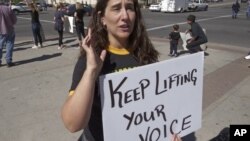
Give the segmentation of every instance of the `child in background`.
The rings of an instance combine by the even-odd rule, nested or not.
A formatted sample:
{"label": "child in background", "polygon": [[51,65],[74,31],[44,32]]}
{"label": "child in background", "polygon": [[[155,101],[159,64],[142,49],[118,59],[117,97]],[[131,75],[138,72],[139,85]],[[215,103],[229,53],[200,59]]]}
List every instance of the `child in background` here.
{"label": "child in background", "polygon": [[178,56],[177,52],[177,48],[180,37],[179,29],[179,25],[175,24],[174,26],[173,24],[173,31],[169,34],[170,44],[170,51],[169,56],[174,57],[172,56],[176,57]]}

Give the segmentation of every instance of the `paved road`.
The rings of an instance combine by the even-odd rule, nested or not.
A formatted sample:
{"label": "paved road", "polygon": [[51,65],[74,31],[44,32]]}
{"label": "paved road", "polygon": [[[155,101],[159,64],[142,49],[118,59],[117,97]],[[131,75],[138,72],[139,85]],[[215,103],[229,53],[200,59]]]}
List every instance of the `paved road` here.
{"label": "paved road", "polygon": [[[71,82],[71,78],[74,65],[80,49],[76,49],[77,43],[75,36],[64,39],[69,48],[57,51],[57,40],[53,40],[45,42],[45,47],[37,50],[31,49],[32,43],[28,40],[20,41],[16,43],[14,55],[14,60],[17,66],[10,68],[4,66],[0,68],[0,140],[9,141],[17,140],[22,141],[51,141],[58,140],[63,141],[76,140],[81,132],[73,134],[69,133],[63,126],[60,116],[60,109],[66,97]],[[247,54],[248,50],[231,46],[226,46],[218,44],[209,43],[209,48],[207,52],[211,54],[205,58],[204,79],[203,114],[203,124],[201,129],[195,133],[196,141],[205,141],[217,135],[221,129],[234,123],[242,124],[250,123],[250,113],[248,109],[250,108],[249,97],[250,72],[248,67],[249,61],[242,58]],[[161,60],[172,59],[167,56],[169,49],[169,44],[166,40],[159,38],[152,38],[153,43],[161,53]]]}
{"label": "paved road", "polygon": [[[191,12],[179,13],[171,13],[151,12],[147,9],[142,9],[142,13],[149,32],[150,37],[166,38],[172,29],[172,25],[176,23],[180,24],[180,31],[184,32],[185,30],[190,28],[186,23],[186,18],[189,14],[193,14],[197,16],[197,20],[201,25],[202,27],[206,28],[209,41],[215,43],[230,45],[232,45],[240,47],[249,48],[250,41],[248,37],[250,36],[249,24],[250,20],[247,20],[245,16],[245,5],[247,4],[242,4],[239,18],[236,20],[232,20],[231,15],[231,4],[233,0],[224,0],[224,2],[222,3],[211,4],[208,11]],[[16,27],[17,35],[16,33],[17,40],[26,40],[27,37],[31,39],[32,35],[30,23],[30,17],[29,13],[18,15],[18,23]],[[41,22],[44,28],[46,35],[52,38],[58,34],[53,28],[53,19],[54,9],[49,7],[49,10],[45,12],[41,12],[40,16]],[[85,25],[87,27],[90,17],[84,17]]]}

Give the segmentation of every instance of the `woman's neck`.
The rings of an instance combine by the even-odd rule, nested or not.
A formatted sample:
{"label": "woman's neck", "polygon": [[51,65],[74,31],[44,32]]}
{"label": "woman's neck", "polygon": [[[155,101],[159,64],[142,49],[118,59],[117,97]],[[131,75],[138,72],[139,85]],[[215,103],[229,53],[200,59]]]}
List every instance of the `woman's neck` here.
{"label": "woman's neck", "polygon": [[128,47],[128,41],[124,39],[125,40],[118,40],[113,38],[109,38],[110,45],[116,48],[121,48],[119,49],[126,48]]}

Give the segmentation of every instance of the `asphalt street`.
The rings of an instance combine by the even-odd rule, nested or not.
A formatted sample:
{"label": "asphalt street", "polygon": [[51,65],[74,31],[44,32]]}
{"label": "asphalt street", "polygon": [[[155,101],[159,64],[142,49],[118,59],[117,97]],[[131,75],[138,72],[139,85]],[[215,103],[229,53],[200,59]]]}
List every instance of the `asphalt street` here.
{"label": "asphalt street", "polygon": [[[0,140],[7,141],[12,141],[16,140],[23,141],[69,141],[76,140],[82,132],[74,133],[69,133],[64,126],[61,119],[60,112],[62,105],[66,99],[71,82],[74,65],[79,53],[77,39],[75,35],[66,34],[64,40],[68,48],[61,50],[57,50],[57,38],[53,35],[46,36],[47,40],[44,44],[44,48],[38,49],[31,49],[33,43],[30,36],[22,36],[19,34],[15,44],[13,60],[17,66],[9,68],[5,65],[0,68]],[[202,128],[195,132],[194,136],[188,141],[207,141],[216,136],[223,128],[228,127],[232,124],[250,124],[250,94],[250,68],[248,68],[250,61],[243,58],[249,53],[249,48],[244,47],[231,44],[222,44],[215,42],[208,42],[208,49],[206,52],[210,54],[204,60],[204,75],[203,98]],[[169,50],[169,42],[166,38],[150,37],[155,47],[160,53],[160,61],[174,59],[168,56]],[[179,47],[178,51],[182,51],[183,47]],[[180,56],[188,55],[188,53]]]}

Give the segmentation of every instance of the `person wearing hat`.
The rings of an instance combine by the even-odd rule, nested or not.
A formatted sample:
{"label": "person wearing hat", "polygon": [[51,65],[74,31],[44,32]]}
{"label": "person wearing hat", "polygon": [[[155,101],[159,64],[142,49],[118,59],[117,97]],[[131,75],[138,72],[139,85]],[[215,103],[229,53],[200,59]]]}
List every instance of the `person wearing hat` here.
{"label": "person wearing hat", "polygon": [[[195,53],[200,51],[204,51],[202,50],[200,45],[205,43],[207,42],[207,38],[203,30],[200,25],[196,22],[195,23],[196,17],[193,15],[189,15],[187,18],[187,22],[191,27],[192,28],[188,31],[191,33],[192,38],[187,41],[187,43],[186,47],[190,52],[191,53]],[[209,54],[205,52],[205,55],[207,55]]]}

